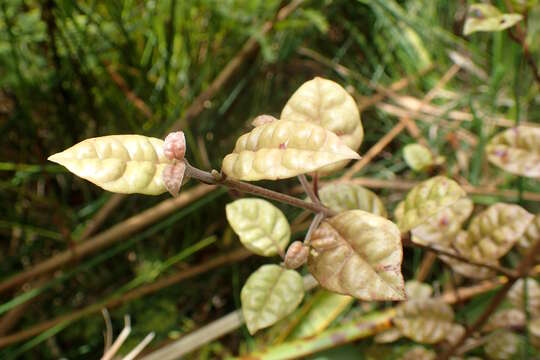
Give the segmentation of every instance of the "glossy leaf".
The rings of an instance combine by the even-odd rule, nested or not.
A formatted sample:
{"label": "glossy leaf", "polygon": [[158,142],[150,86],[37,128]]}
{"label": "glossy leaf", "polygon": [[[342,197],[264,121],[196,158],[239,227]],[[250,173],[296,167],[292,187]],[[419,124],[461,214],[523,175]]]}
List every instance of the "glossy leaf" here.
{"label": "glossy leaf", "polygon": [[[533,317],[540,316],[540,286],[537,281],[533,278],[527,278],[527,295],[528,311]],[[523,311],[525,311],[524,300],[524,279],[519,279],[511,288],[508,294],[508,298],[514,307]]]}
{"label": "glossy leaf", "polygon": [[454,314],[452,308],[441,300],[429,299],[417,299],[407,301],[398,307],[396,315],[393,320],[394,323],[403,335],[417,342],[421,343],[432,344],[437,343],[445,339],[448,333],[453,327]]}
{"label": "glossy leaf", "polygon": [[401,360],[436,360],[437,357],[435,352],[433,350],[429,350],[423,347],[419,346],[416,346],[406,352],[400,359]]}
{"label": "glossy leaf", "polygon": [[119,193],[138,193],[156,195],[167,191],[162,180],[162,173],[164,169],[171,161],[165,157],[163,150],[164,142],[160,139],[138,135],[112,135],[87,139],[59,153],[50,156],[48,160],[64,166],[71,172],[99,186],[108,191]]}
{"label": "glossy leaf", "polygon": [[312,248],[308,261],[308,269],[324,288],[341,294],[350,295],[363,300],[401,300],[405,299],[404,281],[401,273],[402,251],[400,234],[397,226],[388,220],[361,210],[351,210],[339,214],[323,222],[313,234],[311,242]]}
{"label": "glossy leaf", "polygon": [[385,217],[387,217],[387,213],[383,203],[377,195],[371,191],[359,185],[343,183],[334,184],[328,185],[319,190],[319,196],[323,204],[328,207],[337,212],[341,212],[349,210],[361,210]]}
{"label": "glossy leaf", "polygon": [[274,180],[292,177],[304,173],[315,171],[327,165],[346,159],[358,159],[359,155],[345,145],[335,134],[317,125],[306,122],[299,122],[279,120],[258,126],[238,139],[233,153],[227,155],[223,160],[222,171],[231,178],[248,181],[265,179]]}
{"label": "glossy leaf", "polygon": [[354,298],[349,296],[337,294],[321,289],[315,294],[309,309],[295,328],[292,334],[292,338],[303,338],[315,335],[323,331],[354,301]]}
{"label": "glossy leaf", "polygon": [[454,181],[442,176],[438,176],[427,180],[417,185],[409,191],[401,207],[396,209],[396,216],[400,230],[404,232],[408,231],[423,223],[440,211],[453,204],[466,195],[464,190]]}
{"label": "glossy leaf", "polygon": [[242,312],[247,326],[250,333],[253,334],[260,329],[270,326],[291,313],[295,310],[302,300],[304,295],[303,281],[300,274],[293,270],[288,270],[276,265],[263,265],[249,277],[241,291]]}
{"label": "glossy leaf", "polygon": [[429,284],[422,283],[415,280],[410,280],[405,283],[405,288],[407,296],[409,300],[421,299],[430,298],[432,294],[433,290]]}
{"label": "glossy leaf", "polygon": [[495,6],[488,4],[472,4],[469,9],[463,32],[464,35],[468,35],[472,33],[481,31],[484,32],[488,32],[501,31],[513,26],[524,18],[519,14],[502,14]]}
{"label": "glossy leaf", "polygon": [[[358,109],[356,103],[346,90],[337,83],[327,79],[317,77],[304,83],[291,97],[283,109],[281,115],[281,120],[308,122],[316,124],[338,135],[345,145],[354,150],[358,150],[363,139],[363,129]],[[322,171],[329,172],[342,168],[349,162],[346,160],[323,168]]]}
{"label": "glossy leaf", "polygon": [[424,245],[433,245],[447,247],[462,227],[463,222],[469,217],[473,209],[473,204],[471,200],[467,198],[463,198],[448,207],[443,209],[429,218],[424,222],[411,230],[413,242]]}
{"label": "glossy leaf", "polygon": [[284,214],[276,207],[266,200],[253,198],[240,199],[226,205],[226,216],[229,223],[245,247],[254,253],[263,256],[271,256],[283,253],[290,240],[290,226]]}
{"label": "glossy leaf", "polygon": [[[517,243],[517,247],[520,253],[523,255],[527,254],[531,247],[536,241],[540,241],[540,214],[537,214],[529,224],[524,233],[518,241]],[[536,257],[536,262],[540,264],[540,252]]]}
{"label": "glossy leaf", "polygon": [[510,331],[502,330],[503,331],[498,331],[491,334],[484,348],[485,353],[487,354],[490,359],[497,360],[507,360],[516,359],[520,351],[521,342],[518,336]]}
{"label": "glossy leaf", "polygon": [[518,127],[506,130],[498,134],[490,140],[486,147],[487,156],[489,161],[495,165],[513,174],[536,178],[540,178],[540,127],[518,126]]}
{"label": "glossy leaf", "polygon": [[454,245],[459,252],[473,259],[480,261],[489,261],[498,259],[506,254],[521,237],[532,220],[533,216],[521,207],[516,205],[501,203],[497,203],[478,214],[472,219],[467,231],[468,235],[456,238]]}
{"label": "glossy leaf", "polygon": [[416,171],[420,171],[432,165],[433,165],[434,161],[433,157],[429,149],[422,145],[417,143],[415,143],[406,145],[403,149],[403,156],[405,161],[410,168]]}

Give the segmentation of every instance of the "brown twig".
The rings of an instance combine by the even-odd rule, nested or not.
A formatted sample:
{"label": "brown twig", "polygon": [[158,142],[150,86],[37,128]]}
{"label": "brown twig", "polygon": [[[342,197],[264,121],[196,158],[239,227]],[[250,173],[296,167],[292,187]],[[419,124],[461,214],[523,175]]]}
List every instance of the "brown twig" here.
{"label": "brown twig", "polygon": [[320,204],[305,201],[295,197],[255,185],[248,183],[228,178],[225,176],[215,176],[211,173],[194,167],[185,160],[186,166],[185,176],[193,178],[206,184],[226,186],[227,187],[242,192],[256,195],[290,205],[296,207],[302,208],[317,213],[322,213],[326,216],[332,216],[336,215],[336,212]]}
{"label": "brown twig", "polygon": [[468,328],[462,336],[439,357],[440,360],[447,360],[463,343],[467,338],[471,337],[474,333],[480,329],[502,302],[510,289],[518,279],[527,275],[532,264],[533,264],[538,252],[540,252],[540,241],[537,241],[529,250],[526,256],[522,260],[516,269],[517,273],[517,276],[509,279],[497,293],[477,320]]}
{"label": "brown twig", "polygon": [[302,174],[297,176],[305,192],[313,203],[320,203],[320,201],[314,190],[314,189],[309,182],[304,174]]}
{"label": "brown twig", "polygon": [[412,242],[409,238],[405,237],[404,239],[402,236],[403,246],[414,247],[419,248],[436,254],[445,256],[453,258],[471,265],[482,267],[495,271],[508,277],[513,279],[517,277],[518,273],[516,271],[498,265],[476,261],[451,251],[446,250],[441,248],[437,248],[427,245]]}

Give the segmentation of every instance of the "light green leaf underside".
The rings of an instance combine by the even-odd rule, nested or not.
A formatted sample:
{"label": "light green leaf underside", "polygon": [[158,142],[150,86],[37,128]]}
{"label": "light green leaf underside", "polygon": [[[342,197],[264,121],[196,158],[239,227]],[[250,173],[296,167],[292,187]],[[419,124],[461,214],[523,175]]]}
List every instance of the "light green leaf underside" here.
{"label": "light green leaf underside", "polygon": [[465,191],[454,181],[443,176],[438,176],[427,180],[417,185],[409,191],[402,205],[396,209],[396,216],[401,232],[406,232],[421,224],[440,211],[456,202],[466,195]]}
{"label": "light green leaf underside", "polygon": [[[363,139],[363,129],[358,109],[356,103],[350,94],[340,85],[332,80],[316,77],[302,84],[290,98],[281,113],[281,119],[283,120],[314,123],[338,135],[345,145],[354,150],[358,150]],[[331,172],[344,167],[348,161],[345,160],[323,167],[322,172]]]}
{"label": "light green leaf underside", "polygon": [[403,149],[403,153],[404,159],[408,166],[412,169],[416,171],[420,171],[432,165],[434,161],[433,157],[430,151],[424,146],[417,143],[406,145]]}
{"label": "light green leaf underside", "polygon": [[255,254],[263,256],[273,256],[277,254],[283,253],[290,240],[290,226],[284,214],[276,207],[266,200],[253,198],[240,199],[226,205],[226,216],[229,223],[237,235],[244,246]]}
{"label": "light green leaf underside", "polygon": [[515,334],[510,331],[505,330],[501,330],[490,334],[489,338],[484,348],[485,353],[487,354],[490,359],[497,360],[505,360],[516,359],[520,351],[520,348],[522,345],[521,339]]}
{"label": "light green leaf underside", "polygon": [[518,127],[506,130],[498,134],[491,139],[487,145],[485,150],[489,161],[495,165],[511,173],[528,177],[536,178],[540,178],[540,127],[518,126]]}
{"label": "light green leaf underside", "polygon": [[166,191],[161,178],[163,170],[170,161],[163,155],[163,141],[159,139],[137,135],[112,135],[87,139],[59,153],[52,155],[47,159],[66,167],[71,172],[109,191],[119,193],[139,193],[153,195],[161,194]]}
{"label": "light green leaf underside", "polygon": [[300,274],[293,270],[288,270],[276,265],[263,265],[249,277],[241,291],[242,312],[249,332],[253,334],[260,329],[270,326],[291,313],[295,310],[302,300],[304,295],[303,281]]}
{"label": "light green leaf underside", "polygon": [[326,186],[319,190],[319,195],[322,203],[326,206],[337,212],[342,212],[348,210],[361,210],[384,217],[387,217],[387,213],[383,203],[377,195],[371,191],[357,184],[338,183]]}
{"label": "light green leaf underside", "polygon": [[228,176],[235,179],[250,181],[266,179],[271,180],[283,179],[318,170],[325,166],[346,159],[358,159],[359,155],[344,144],[337,135],[317,125],[307,122],[299,122],[280,120],[258,126],[248,133],[241,136],[237,141],[233,153],[227,155],[223,160],[222,171]]}
{"label": "light green leaf underside", "polygon": [[495,6],[488,4],[472,4],[469,9],[463,32],[465,36],[475,32],[488,32],[501,31],[513,26],[518,22],[522,20],[522,15],[513,13],[514,14],[502,14]]}

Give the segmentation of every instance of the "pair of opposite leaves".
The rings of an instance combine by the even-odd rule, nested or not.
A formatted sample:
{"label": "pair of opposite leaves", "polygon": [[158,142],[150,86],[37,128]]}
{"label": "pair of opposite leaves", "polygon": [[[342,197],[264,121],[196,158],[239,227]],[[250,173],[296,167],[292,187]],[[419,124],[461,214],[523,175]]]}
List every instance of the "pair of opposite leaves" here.
{"label": "pair of opposite leaves", "polygon": [[[222,171],[231,178],[248,181],[265,179],[272,180],[286,178],[313,171],[332,171],[344,166],[348,160],[360,158],[355,151],[359,148],[363,137],[363,130],[358,110],[352,97],[339,85],[332,81],[320,78],[316,78],[302,85],[292,96],[282,111],[281,119],[260,125],[237,140],[234,151],[223,159]],[[163,169],[172,162],[163,153],[163,140],[137,135],[114,135],[88,139],[60,153],[50,156],[49,160],[65,166],[73,173],[92,182],[108,191],[123,193],[139,193],[155,195],[166,191],[162,178]]]}

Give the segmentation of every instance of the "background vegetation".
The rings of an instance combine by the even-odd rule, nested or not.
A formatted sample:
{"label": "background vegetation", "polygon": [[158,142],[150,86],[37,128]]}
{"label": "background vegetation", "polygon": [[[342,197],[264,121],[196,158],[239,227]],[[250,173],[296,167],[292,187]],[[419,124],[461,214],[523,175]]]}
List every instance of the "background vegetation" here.
{"label": "background vegetation", "polygon": [[[220,168],[222,157],[231,150],[237,137],[248,130],[252,117],[265,113],[277,116],[288,98],[301,83],[320,75],[342,84],[358,101],[366,136],[359,154],[363,155],[385,135],[389,142],[353,176],[380,196],[391,211],[413,182],[431,177],[430,171],[446,174],[461,182],[479,208],[500,201],[519,203],[534,214],[540,210],[540,182],[507,174],[486,163],[483,147],[500,126],[539,122],[540,6],[530,7],[526,21],[520,23],[523,39],[521,45],[517,30],[461,36],[469,1],[320,0],[300,1],[226,0],[138,1],[6,0],[0,2],[0,131],[3,135],[0,169],[0,235],[0,273],[5,282],[24,272],[35,271],[11,287],[0,283],[0,341],[2,358],[97,358],[103,353],[105,324],[99,310],[108,306],[116,334],[123,326],[123,316],[131,315],[133,329],[121,352],[125,353],[152,331],[156,334],[147,351],[154,350],[238,308],[240,288],[250,273],[266,260],[243,252],[224,217],[224,205],[239,194],[218,190],[204,190],[192,181],[183,188],[181,198],[112,195],[46,161],[46,157],[86,138],[111,134],[136,133],[163,138],[169,128],[181,128],[187,135],[189,161],[202,169]],[[202,347],[191,357],[216,358],[247,353],[267,344],[261,336],[255,340],[242,328]],[[421,172],[411,171],[403,159],[403,145],[422,141],[445,160],[440,168]],[[327,357],[388,352],[389,359],[411,346],[407,341],[382,347],[367,339],[329,353]],[[442,263],[435,263],[426,277],[441,292],[471,282],[453,275]],[[489,292],[455,307],[458,319],[468,320],[477,316],[493,294]],[[408,279],[418,273],[424,254],[420,249],[405,249],[403,272]],[[355,303],[328,324],[333,326],[366,310],[366,304]],[[62,265],[44,269],[35,266],[60,254],[66,256]],[[301,218],[294,223],[294,239],[302,239],[307,226]],[[522,2],[491,1],[505,13],[509,3],[519,11]],[[269,185],[287,191],[297,185],[291,180]],[[513,268],[519,257],[511,252],[502,263]],[[289,219],[299,216],[298,210],[282,206]],[[411,125],[396,129],[401,117],[415,121]],[[125,233],[109,233],[119,223]],[[102,244],[81,252],[86,244]],[[123,222],[140,213],[135,222]],[[37,330],[25,337],[24,329]],[[172,210],[156,213],[165,206]]]}

